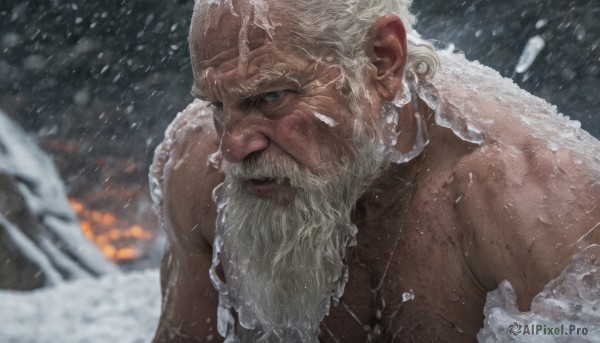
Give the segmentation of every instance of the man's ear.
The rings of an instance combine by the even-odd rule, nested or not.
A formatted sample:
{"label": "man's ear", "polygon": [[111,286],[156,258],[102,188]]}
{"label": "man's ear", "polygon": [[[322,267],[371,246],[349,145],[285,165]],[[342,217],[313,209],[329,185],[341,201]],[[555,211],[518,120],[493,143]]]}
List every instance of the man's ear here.
{"label": "man's ear", "polygon": [[378,19],[372,27],[370,33],[366,49],[367,54],[376,69],[375,79],[374,79],[377,91],[382,98],[387,101],[393,100],[402,85],[403,74],[407,61],[407,52],[406,33],[405,28],[400,18],[394,14],[388,14]]}

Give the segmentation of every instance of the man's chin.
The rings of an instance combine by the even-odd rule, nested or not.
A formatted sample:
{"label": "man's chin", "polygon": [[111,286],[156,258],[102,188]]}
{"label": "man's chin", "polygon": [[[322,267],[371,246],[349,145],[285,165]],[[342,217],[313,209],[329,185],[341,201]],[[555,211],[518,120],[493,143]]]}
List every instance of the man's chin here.
{"label": "man's chin", "polygon": [[[289,337],[288,341],[315,342],[319,324],[328,311],[329,300],[341,294],[331,292],[344,286],[344,260],[348,242],[356,233],[350,219],[350,213],[365,184],[378,170],[381,164],[372,160],[376,147],[366,146],[355,163],[339,165],[339,173],[315,174],[300,168],[292,162],[259,160],[242,170],[240,166],[232,165],[226,168],[225,193],[227,200],[223,246],[220,258],[228,267],[225,271],[230,296],[235,304],[241,326],[252,329],[266,336]],[[270,179],[262,175],[285,175],[290,178]],[[298,340],[292,337],[306,338]]]}

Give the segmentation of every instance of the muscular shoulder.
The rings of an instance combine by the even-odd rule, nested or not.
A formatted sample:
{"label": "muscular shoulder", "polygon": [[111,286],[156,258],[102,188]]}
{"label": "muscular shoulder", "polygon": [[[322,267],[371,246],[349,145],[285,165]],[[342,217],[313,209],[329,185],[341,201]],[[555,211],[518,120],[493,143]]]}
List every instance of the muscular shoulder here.
{"label": "muscular shoulder", "polygon": [[212,242],[216,217],[216,209],[211,197],[212,191],[223,179],[222,174],[218,170],[214,163],[210,163],[211,155],[218,151],[218,138],[213,128],[211,112],[203,102],[195,101],[176,117],[167,130],[163,142],[157,147],[150,172],[150,176],[153,199],[161,220],[161,224],[167,232],[169,241],[180,245],[186,250],[207,249]]}
{"label": "muscular shoulder", "polygon": [[487,284],[492,286],[507,278],[514,286],[520,296],[519,303],[526,308],[532,297],[540,291],[544,285],[559,274],[577,252],[591,244],[600,243],[600,228],[595,230],[600,222],[600,172],[593,161],[587,160],[576,151],[564,146],[554,147],[550,141],[530,136],[521,136],[512,140],[507,139],[486,144],[462,160],[456,171],[456,190],[461,196],[455,207],[459,220],[471,235],[471,241],[465,249],[471,250],[471,262]]}
{"label": "muscular shoulder", "polygon": [[533,250],[543,235],[550,240],[572,237],[579,239],[583,230],[594,221],[598,222],[597,202],[600,194],[600,142],[578,127],[579,123],[572,121],[556,112],[556,108],[523,90],[491,69],[465,60],[459,56],[445,53],[441,55],[444,67],[434,84],[439,91],[442,116],[452,125],[454,130],[482,142],[479,148],[462,158],[456,170],[456,191],[462,196],[456,207],[458,212],[470,222],[478,224],[478,232],[487,232],[483,227],[503,235],[510,234],[512,239],[529,247],[534,240]]}

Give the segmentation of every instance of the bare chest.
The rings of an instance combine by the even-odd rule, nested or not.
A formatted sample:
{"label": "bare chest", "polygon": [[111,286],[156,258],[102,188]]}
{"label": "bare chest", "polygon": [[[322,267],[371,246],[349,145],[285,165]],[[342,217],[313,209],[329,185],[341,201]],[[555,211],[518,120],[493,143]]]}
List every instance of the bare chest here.
{"label": "bare chest", "polygon": [[358,246],[348,254],[350,278],[340,303],[333,308],[322,324],[320,339],[324,342],[429,342],[433,341],[448,342],[475,342],[475,336],[482,325],[485,293],[477,284],[463,258],[465,251],[465,238],[456,225],[453,213],[453,199],[433,194],[420,194],[411,201],[407,211],[399,211],[397,215],[388,216],[376,221],[364,223],[359,227]]}

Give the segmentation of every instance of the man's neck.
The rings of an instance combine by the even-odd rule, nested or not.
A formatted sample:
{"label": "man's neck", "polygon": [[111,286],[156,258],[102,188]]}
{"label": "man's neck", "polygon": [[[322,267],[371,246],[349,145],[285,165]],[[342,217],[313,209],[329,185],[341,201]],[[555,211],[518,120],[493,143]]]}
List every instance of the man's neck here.
{"label": "man's neck", "polygon": [[[407,198],[414,188],[426,151],[424,150],[419,156],[405,163],[390,163],[384,168],[379,176],[372,182],[370,187],[365,192],[357,202],[355,210],[353,214],[353,222],[370,221],[375,220],[383,215],[400,201]],[[398,126],[399,130],[398,141],[395,148],[403,154],[413,149],[417,138],[417,121],[414,115],[416,109],[412,102],[399,110],[399,119]],[[426,104],[419,99],[418,106],[422,110],[421,114],[428,127],[433,124],[432,110],[428,108]]]}

